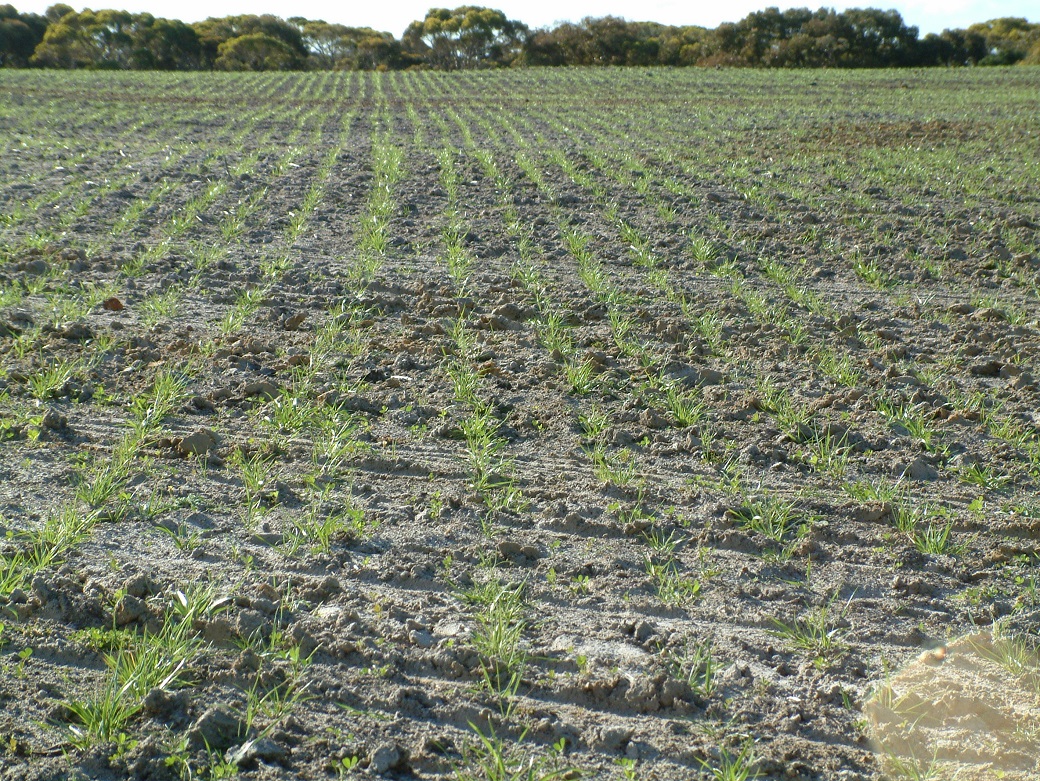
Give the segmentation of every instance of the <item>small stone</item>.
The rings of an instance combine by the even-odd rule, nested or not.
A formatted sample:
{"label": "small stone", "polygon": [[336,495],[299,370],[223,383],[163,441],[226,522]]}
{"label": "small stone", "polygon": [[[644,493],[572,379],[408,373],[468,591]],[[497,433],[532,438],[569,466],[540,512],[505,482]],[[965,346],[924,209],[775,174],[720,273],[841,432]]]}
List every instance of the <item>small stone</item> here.
{"label": "small stone", "polygon": [[47,429],[57,431],[61,431],[67,429],[68,423],[66,416],[62,415],[55,408],[48,408],[42,421],[42,426]]}
{"label": "small stone", "polygon": [[278,395],[279,389],[274,383],[265,380],[246,384],[242,391],[244,397],[252,397],[257,396],[269,400],[274,398]]}
{"label": "small stone", "polygon": [[598,732],[592,742],[594,747],[609,753],[614,753],[621,752],[626,747],[632,736],[632,730],[621,727],[603,727]]}
{"label": "small stone", "polygon": [[390,744],[383,744],[376,749],[372,754],[369,760],[369,768],[370,772],[381,775],[386,773],[398,765],[401,760],[401,754],[399,749],[396,745]]}
{"label": "small stone", "polygon": [[58,329],[57,334],[63,338],[72,341],[84,341],[93,338],[94,332],[86,322],[79,321],[64,324]]}
{"label": "small stone", "polygon": [[269,738],[260,738],[255,740],[248,741],[240,746],[229,750],[224,757],[227,762],[241,768],[249,768],[256,764],[259,759],[268,762],[279,762],[287,758],[288,754],[287,750]]}
{"label": "small stone", "polygon": [[933,467],[922,457],[918,457],[903,469],[901,475],[917,481],[931,481],[938,478],[938,471]]}
{"label": "small stone", "polygon": [[138,620],[147,613],[147,608],[145,603],[142,599],[126,594],[117,604],[114,611],[114,619],[117,626],[125,626]]}
{"label": "small stone", "polygon": [[205,454],[217,449],[218,443],[217,435],[209,429],[200,429],[187,437],[181,438],[175,441],[174,447],[179,454],[186,457]]}
{"label": "small stone", "polygon": [[521,557],[523,548],[521,544],[511,540],[504,540],[499,543],[498,549],[499,554],[505,558],[513,559]]}
{"label": "small stone", "polygon": [[203,713],[190,728],[188,734],[190,744],[196,748],[208,748],[212,750],[224,751],[236,744],[245,733],[246,727],[245,723],[225,706],[219,705],[210,708]]}

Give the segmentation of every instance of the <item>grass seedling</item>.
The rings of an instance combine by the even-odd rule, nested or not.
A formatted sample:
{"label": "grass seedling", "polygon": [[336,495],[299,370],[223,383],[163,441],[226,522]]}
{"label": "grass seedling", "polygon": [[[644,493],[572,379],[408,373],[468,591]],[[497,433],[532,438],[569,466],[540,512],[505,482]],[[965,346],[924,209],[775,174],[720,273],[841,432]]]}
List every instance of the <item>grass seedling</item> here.
{"label": "grass seedling", "polygon": [[819,434],[807,442],[807,459],[810,466],[814,471],[826,473],[837,479],[843,479],[848,468],[849,456],[853,449],[847,444],[847,434],[837,438],[833,433],[828,432],[823,434]]}
{"label": "grass seedling", "polygon": [[455,768],[456,780],[461,781],[563,781],[579,777],[573,769],[565,767],[560,760],[565,748],[565,740],[560,738],[549,753],[539,756],[525,755],[517,746],[523,740],[503,740],[491,728],[487,734],[471,723],[471,727],[477,735],[477,742],[464,745],[462,753],[462,766]]}
{"label": "grass seedling", "polygon": [[749,500],[743,507],[730,511],[731,516],[747,529],[758,533],[778,543],[787,543],[796,527],[797,518],[795,502],[786,502],[771,496],[764,496]]}
{"label": "grass seedling", "polygon": [[710,698],[718,689],[720,681],[718,676],[723,664],[716,658],[712,639],[706,639],[696,643],[689,642],[680,650],[667,650],[662,652],[665,665],[673,677],[687,684],[695,695],[703,699]]}
{"label": "grass seedling", "polygon": [[833,615],[832,610],[837,594],[823,605],[812,609],[788,624],[773,617],[774,633],[786,640],[792,648],[813,654],[816,662],[821,664],[845,654],[848,645],[843,641],[848,631],[840,626],[851,604],[852,596],[837,614]]}
{"label": "grass seedling", "polygon": [[988,491],[1002,489],[1011,482],[1011,477],[979,463],[973,463],[961,468],[958,472],[958,479],[967,484],[974,485]]}
{"label": "grass seedling", "polygon": [[676,383],[666,383],[665,388],[665,403],[677,426],[681,428],[687,428],[699,425],[703,420],[706,414],[706,409],[704,404],[695,394],[683,389]]}
{"label": "grass seedling", "polygon": [[759,778],[761,774],[755,767],[756,761],[752,744],[749,740],[743,745],[738,753],[733,754],[724,748],[719,750],[719,758],[715,763],[707,760],[698,760],[703,770],[711,774],[712,781],[744,781]]}
{"label": "grass seedling", "polygon": [[564,367],[565,376],[572,393],[576,395],[587,395],[593,391],[597,383],[595,372],[595,365],[591,360],[587,359],[579,363],[575,361],[568,361]]}

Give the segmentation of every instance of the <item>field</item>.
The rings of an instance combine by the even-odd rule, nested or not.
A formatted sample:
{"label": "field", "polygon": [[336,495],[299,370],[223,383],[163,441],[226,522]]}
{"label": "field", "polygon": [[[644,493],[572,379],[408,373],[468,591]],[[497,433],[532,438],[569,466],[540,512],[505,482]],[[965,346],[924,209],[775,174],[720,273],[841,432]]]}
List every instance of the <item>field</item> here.
{"label": "field", "polygon": [[0,72],[0,583],[0,774],[4,779],[387,778],[548,781],[552,779],[1036,779],[1040,773],[1040,669],[1033,651],[1040,615],[1040,431],[1037,363],[1040,345],[1040,69],[902,71],[523,70],[448,74],[155,74]]}

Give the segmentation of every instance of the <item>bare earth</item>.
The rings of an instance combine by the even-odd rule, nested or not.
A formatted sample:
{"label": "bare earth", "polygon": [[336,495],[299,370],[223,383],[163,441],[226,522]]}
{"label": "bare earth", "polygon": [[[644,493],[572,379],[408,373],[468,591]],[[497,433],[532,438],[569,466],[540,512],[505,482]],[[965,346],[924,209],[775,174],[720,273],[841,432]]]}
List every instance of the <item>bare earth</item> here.
{"label": "bare earth", "polygon": [[1034,779],[1040,776],[1040,673],[1032,647],[1038,629],[1040,253],[1040,69],[916,72],[793,72],[578,70],[443,74],[137,74],[0,72],[0,535],[0,776],[5,779],[329,778],[502,779]]}

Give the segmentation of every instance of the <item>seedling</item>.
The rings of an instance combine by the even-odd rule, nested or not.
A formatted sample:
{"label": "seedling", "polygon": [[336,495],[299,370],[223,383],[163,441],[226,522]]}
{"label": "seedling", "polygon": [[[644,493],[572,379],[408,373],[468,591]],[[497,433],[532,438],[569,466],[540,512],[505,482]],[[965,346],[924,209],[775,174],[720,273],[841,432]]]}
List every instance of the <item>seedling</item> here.
{"label": "seedling", "polygon": [[844,640],[848,632],[841,624],[851,605],[852,596],[835,616],[832,611],[837,595],[835,594],[829,601],[811,610],[789,623],[773,618],[774,632],[785,640],[794,648],[812,654],[819,665],[844,655],[848,647]]}

